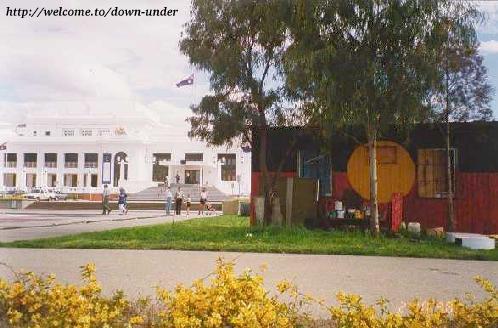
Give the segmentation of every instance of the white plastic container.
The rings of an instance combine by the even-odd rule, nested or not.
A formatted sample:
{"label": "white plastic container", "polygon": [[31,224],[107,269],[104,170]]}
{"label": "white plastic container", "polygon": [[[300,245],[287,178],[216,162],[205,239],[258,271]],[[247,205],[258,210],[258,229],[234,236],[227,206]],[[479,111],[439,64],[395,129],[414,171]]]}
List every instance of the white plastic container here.
{"label": "white plastic container", "polygon": [[486,250],[490,250],[495,249],[495,241],[494,239],[483,236],[484,237],[461,237],[456,239],[461,239],[461,244],[462,246],[467,248],[476,250],[479,249]]}
{"label": "white plastic container", "polygon": [[475,233],[468,233],[450,232],[446,234],[446,241],[452,243],[456,243],[464,247],[472,249],[481,249],[490,250],[495,249],[495,240],[484,235],[479,234]]}
{"label": "white plastic container", "polygon": [[337,218],[340,219],[344,219],[345,213],[345,211],[343,210],[338,210],[336,211],[337,215]]}
{"label": "white plastic container", "polygon": [[455,243],[455,239],[458,238],[477,237],[485,237],[485,236],[480,234],[474,233],[455,232],[447,232],[446,235],[446,241],[451,243]]}
{"label": "white plastic container", "polygon": [[335,201],[334,205],[334,209],[337,211],[342,211],[343,209],[343,205],[342,201]]}
{"label": "white plastic container", "polygon": [[420,234],[421,229],[420,224],[419,222],[409,222],[407,228],[408,232],[416,234]]}

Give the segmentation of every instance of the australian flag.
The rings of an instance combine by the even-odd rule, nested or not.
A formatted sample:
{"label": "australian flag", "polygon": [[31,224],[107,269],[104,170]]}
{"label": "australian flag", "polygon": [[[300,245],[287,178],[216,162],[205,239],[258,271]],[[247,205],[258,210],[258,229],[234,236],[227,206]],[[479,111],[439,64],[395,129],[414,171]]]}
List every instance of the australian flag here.
{"label": "australian flag", "polygon": [[194,81],[194,74],[191,74],[190,76],[178,82],[176,85],[178,87],[189,85],[193,85]]}

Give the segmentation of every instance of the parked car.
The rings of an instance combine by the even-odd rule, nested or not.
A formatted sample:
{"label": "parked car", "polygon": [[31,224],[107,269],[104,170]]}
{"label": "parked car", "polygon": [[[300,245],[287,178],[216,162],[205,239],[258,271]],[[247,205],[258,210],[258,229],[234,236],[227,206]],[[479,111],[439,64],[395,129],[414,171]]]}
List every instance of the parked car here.
{"label": "parked car", "polygon": [[61,191],[55,190],[57,191],[53,191],[51,194],[52,199],[57,200],[66,200],[68,196],[66,193],[62,193]]}
{"label": "parked car", "polygon": [[31,192],[24,194],[24,198],[29,199],[37,200],[38,201],[45,200],[49,201],[53,199],[54,200],[56,199],[51,193],[46,190],[36,188],[36,189],[31,190]]}

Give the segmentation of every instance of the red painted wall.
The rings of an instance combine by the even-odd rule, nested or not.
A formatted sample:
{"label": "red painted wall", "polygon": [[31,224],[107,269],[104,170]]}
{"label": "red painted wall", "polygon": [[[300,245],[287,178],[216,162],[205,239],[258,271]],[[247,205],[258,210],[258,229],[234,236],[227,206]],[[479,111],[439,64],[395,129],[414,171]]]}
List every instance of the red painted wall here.
{"label": "red painted wall", "polygon": [[[470,173],[458,172],[456,178],[455,211],[458,231],[491,234],[498,233],[498,173]],[[447,204],[446,199],[420,198],[417,193],[417,187],[415,184],[410,193],[403,199],[404,216],[407,220],[420,222],[424,228],[428,228],[442,226],[446,226]],[[332,180],[333,194],[333,198],[341,200],[344,189],[351,188],[345,172],[334,172]],[[386,209],[385,205],[380,207],[381,212]]]}
{"label": "red painted wall", "polygon": [[[498,172],[488,173],[472,173],[458,172],[456,178],[455,211],[458,231],[491,234],[498,234]],[[409,221],[416,221],[421,223],[422,227],[427,228],[445,226],[447,211],[447,204],[446,199],[420,198],[418,196],[416,183],[411,191],[403,200],[403,207],[404,217]],[[351,188],[346,172],[332,172],[332,200],[323,202],[329,210],[333,209],[333,200],[342,198],[345,190]],[[260,172],[253,172],[251,197],[257,196],[259,189]],[[388,212],[389,204],[381,204],[379,212]],[[283,172],[281,176],[288,177],[295,176],[295,172]],[[254,219],[254,209],[251,204],[251,219]]]}

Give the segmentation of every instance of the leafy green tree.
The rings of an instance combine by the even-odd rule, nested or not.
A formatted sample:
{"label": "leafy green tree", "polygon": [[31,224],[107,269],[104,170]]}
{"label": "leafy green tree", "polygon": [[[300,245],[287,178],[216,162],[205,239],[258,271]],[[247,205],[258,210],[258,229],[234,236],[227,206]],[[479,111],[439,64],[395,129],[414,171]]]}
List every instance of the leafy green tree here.
{"label": "leafy green tree", "polygon": [[479,46],[475,28],[484,17],[476,8],[472,2],[464,1],[454,1],[449,3],[435,27],[434,40],[436,44],[441,44],[440,50],[435,57],[435,66],[439,75],[439,79],[431,96],[431,104],[433,109],[431,120],[437,123],[443,123],[444,127],[446,154],[446,171],[448,210],[446,230],[454,231],[456,224],[454,209],[454,177],[453,167],[454,159],[451,155],[451,122],[459,122],[475,120],[485,121],[492,119],[492,111],[490,105],[493,89],[489,84],[487,78],[487,70],[483,63],[483,59],[478,50]]}
{"label": "leafy green tree", "polygon": [[[209,73],[211,93],[204,96],[199,104],[192,106],[193,116],[189,118],[191,125],[190,136],[199,138],[213,145],[231,144],[235,142],[252,143],[259,141],[259,161],[265,198],[265,210],[264,219],[266,224],[271,223],[271,211],[275,182],[278,175],[269,173],[267,161],[268,143],[268,131],[271,127],[286,125],[296,118],[294,111],[288,109],[289,105],[282,101],[283,78],[281,69],[282,57],[287,47],[287,28],[282,20],[276,19],[282,7],[282,1],[274,0],[252,1],[202,0],[192,0],[191,19],[185,25],[180,44],[180,49],[195,67]],[[253,139],[252,131],[259,136]]]}
{"label": "leafy green tree", "polygon": [[431,111],[429,94],[437,79],[437,73],[432,65],[437,45],[433,39],[433,24],[442,8],[438,1],[403,0],[296,0],[287,8],[292,41],[285,58],[285,68],[287,75],[287,85],[291,95],[307,104],[307,113],[312,121],[319,121],[330,130],[348,126],[358,126],[364,134],[369,151],[371,224],[372,233],[379,234],[379,225],[377,190],[377,160],[376,149],[377,141],[388,128],[402,127],[419,121]]}

